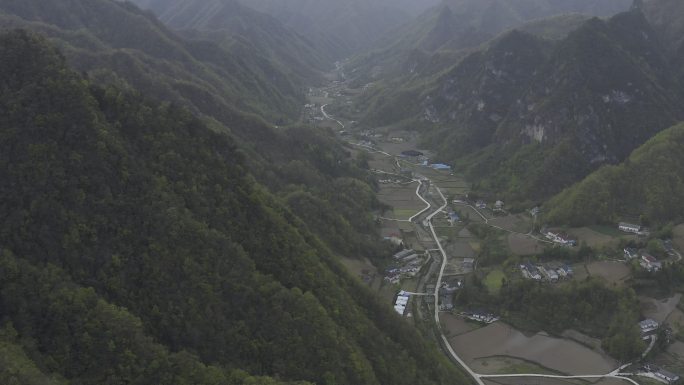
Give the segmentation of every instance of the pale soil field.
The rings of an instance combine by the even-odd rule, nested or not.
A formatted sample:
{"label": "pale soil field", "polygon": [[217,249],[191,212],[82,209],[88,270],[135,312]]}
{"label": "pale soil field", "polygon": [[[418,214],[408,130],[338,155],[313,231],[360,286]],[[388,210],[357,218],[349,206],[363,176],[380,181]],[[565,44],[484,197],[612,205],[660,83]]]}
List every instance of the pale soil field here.
{"label": "pale soil field", "polygon": [[666,369],[678,374],[684,374],[684,345],[681,341],[677,341],[668,347],[667,351],[660,354],[653,360],[654,364],[664,367]]}
{"label": "pale soil field", "polygon": [[593,248],[598,248],[615,244],[619,241],[617,238],[602,234],[586,227],[581,228],[575,228],[568,230],[568,234],[576,238],[580,241],[584,241],[589,246]]}
{"label": "pale soil field", "polygon": [[[568,380],[549,378],[525,377],[517,377],[513,378],[482,379],[486,385],[582,385],[593,384],[593,382],[578,379]],[[607,382],[605,383],[601,382],[600,385],[631,385],[630,383],[617,381],[619,382]]]}
{"label": "pale soil field", "polygon": [[[389,237],[394,236],[401,237],[401,233],[399,229],[399,225],[398,222],[385,220],[386,221],[382,221],[381,234],[382,237]],[[390,218],[394,217],[392,212],[385,213],[385,217]]]}
{"label": "pale soil field", "polygon": [[540,242],[521,234],[509,234],[507,237],[507,241],[509,249],[513,254],[518,255],[527,255],[538,254],[543,251],[543,247]]}
{"label": "pale soil field", "polygon": [[467,333],[480,328],[476,323],[468,322],[459,316],[448,313],[440,313],[440,322],[444,330],[447,337],[452,337]]}
{"label": "pale soil field", "polygon": [[667,320],[670,315],[677,309],[677,306],[682,297],[682,294],[677,294],[674,296],[664,300],[659,300],[648,297],[639,297],[643,314],[646,318],[651,318],[661,323]]}
{"label": "pale soil field", "polygon": [[416,184],[406,185],[384,184],[386,185],[381,185],[378,195],[378,199],[382,202],[393,207],[396,219],[407,219],[425,208],[426,204],[419,199],[415,194]]}
{"label": "pale soil field", "polygon": [[[675,331],[680,332],[684,330],[684,313],[679,309],[675,309],[670,315],[667,319],[666,321]],[[684,354],[681,355],[684,357]]]}
{"label": "pale soil field", "polygon": [[366,258],[362,259],[357,259],[345,257],[341,257],[341,261],[346,268],[355,276],[361,276],[364,272],[369,273],[373,275],[377,274],[377,270],[375,266]]}
{"label": "pale soil field", "polygon": [[617,365],[615,361],[609,357],[600,354],[574,341],[556,338],[540,333],[529,337],[501,322],[497,322],[486,327],[458,336],[449,339],[452,346],[468,363],[476,359],[494,356],[508,356],[536,363],[545,368],[567,374],[602,374],[612,371]]}
{"label": "pale soil field", "polygon": [[589,274],[584,264],[581,263],[572,265],[573,270],[574,274],[573,278],[579,281],[583,280],[589,276]]}
{"label": "pale soil field", "polygon": [[601,353],[604,353],[601,347],[602,343],[600,339],[594,338],[586,335],[580,332],[573,330],[567,330],[562,333],[563,337],[573,340],[591,348]]}
{"label": "pale soil field", "polygon": [[676,354],[684,360],[684,343],[679,341],[677,341],[668,348],[668,352],[672,354]]}
{"label": "pale soil field", "polygon": [[473,234],[465,227],[458,233],[458,237],[465,238],[472,238],[473,236]]}
{"label": "pale soil field", "polygon": [[529,232],[532,227],[532,220],[528,217],[521,214],[515,215],[510,215],[502,217],[496,217],[490,220],[489,223],[507,230],[525,234]]}
{"label": "pale soil field", "polygon": [[466,269],[468,270],[463,269],[463,258],[459,258],[449,257],[447,264],[445,268],[444,275],[447,276],[463,275],[472,272],[472,269]]}
{"label": "pale soil field", "polygon": [[599,261],[597,262],[593,262],[587,265],[586,268],[591,276],[596,276],[604,278],[609,284],[624,284],[625,280],[630,276],[631,272],[628,266],[624,263],[611,261]]}
{"label": "pale soil field", "polygon": [[[470,207],[462,205],[456,205],[454,206],[455,210],[460,211],[463,217],[469,217],[470,221],[473,222],[479,222],[483,223],[484,221],[480,215],[474,210]],[[482,213],[486,216],[487,217],[486,213]]]}
{"label": "pale soil field", "polygon": [[502,356],[495,356],[472,360],[471,368],[476,372],[482,374],[531,374],[558,374],[558,373],[530,362],[512,357]]}
{"label": "pale soil field", "polygon": [[466,258],[475,258],[476,254],[470,243],[466,240],[459,240],[454,242],[451,242],[447,245],[445,250],[449,256],[453,257]]}
{"label": "pale soil field", "polygon": [[[371,158],[368,162],[370,169],[381,170],[387,172],[396,172],[396,166],[392,158],[384,156],[380,154],[373,154]],[[383,179],[382,175],[378,174],[378,179]],[[388,178],[395,178],[392,176],[388,176]]]}

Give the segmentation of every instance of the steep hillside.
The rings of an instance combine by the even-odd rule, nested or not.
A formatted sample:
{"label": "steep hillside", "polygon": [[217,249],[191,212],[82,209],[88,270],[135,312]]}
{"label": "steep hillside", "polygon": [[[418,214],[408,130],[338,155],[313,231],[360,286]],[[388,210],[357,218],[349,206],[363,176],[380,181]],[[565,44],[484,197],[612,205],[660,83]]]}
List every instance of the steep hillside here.
{"label": "steep hillside", "polygon": [[[368,106],[367,124],[380,125],[406,119],[406,126],[421,127],[426,144],[437,149],[439,159],[457,163],[477,181],[476,187],[484,191],[496,191],[511,201],[531,203],[556,194],[603,164],[620,162],[632,151],[662,129],[670,126],[684,117],[683,99],[676,66],[671,54],[640,11],[636,10],[617,15],[609,20],[591,19],[562,40],[542,40],[521,32],[510,32],[492,41],[482,50],[468,56],[442,75],[432,78],[427,85],[416,80],[407,83],[412,86],[398,91],[379,86],[367,93],[359,104]],[[384,107],[395,106],[392,111]]]}
{"label": "steep hillside", "polygon": [[[0,214],[4,219],[0,231],[0,349],[18,370],[7,374],[27,381],[82,384],[119,383],[146,384],[278,384],[282,381],[303,380],[321,384],[435,384],[467,382],[440,354],[341,268],[325,246],[247,172],[244,156],[226,134],[212,130],[182,107],[150,102],[139,95],[110,86],[98,87],[66,68],[65,60],[43,41],[22,31],[0,36],[0,179]],[[280,379],[246,379],[249,375],[239,369]]]}
{"label": "steep hillside", "polygon": [[350,70],[356,69],[359,74],[368,74],[375,67],[374,75],[379,78],[407,74],[396,67],[396,63],[402,63],[407,54],[415,50],[431,53],[441,50],[452,51],[475,47],[514,27],[518,27],[530,21],[563,14],[578,13],[593,16],[609,16],[628,9],[633,0],[518,0],[514,1],[502,0],[444,0],[442,4],[427,11],[419,17],[400,29],[385,36],[374,45],[374,49],[354,58],[348,66]]}
{"label": "steep hillside", "polygon": [[286,1],[276,0],[240,0],[246,5],[280,19],[287,25],[313,41],[327,42],[331,46],[336,43],[337,47],[335,54],[339,60],[368,47],[383,34],[410,20],[411,14],[422,10],[433,4],[433,0],[422,1],[392,0],[290,0]]}
{"label": "steep hillside", "polygon": [[662,132],[635,151],[621,165],[604,167],[589,176],[581,182],[555,197],[545,205],[545,220],[553,224],[588,225],[599,223],[614,223],[626,217],[641,216],[653,224],[662,224],[670,221],[681,222],[684,218],[684,204],[680,198],[684,193],[684,125],[680,124]]}
{"label": "steep hillside", "polygon": [[236,0],[189,1],[181,0],[135,0],[134,2],[143,8],[150,9],[158,15],[159,19],[171,28],[193,38],[205,38],[216,41],[229,50],[237,38],[252,46],[252,49],[277,64],[280,69],[298,78],[300,82],[312,83],[321,78],[320,72],[333,67],[333,55],[324,53],[332,50],[328,47],[318,46],[284,26],[279,20],[266,14],[257,12],[243,5]]}
{"label": "steep hillside", "polygon": [[125,82],[159,99],[185,104],[204,114],[216,116],[233,115],[231,111],[242,111],[259,115],[271,121],[296,119],[303,101],[303,86],[276,65],[246,41],[237,39],[229,46],[222,47],[209,41],[187,41],[178,37],[150,15],[144,13],[130,3],[122,3],[110,0],[78,0],[46,2],[38,0],[17,1],[0,0],[0,28],[25,28],[38,31],[51,37],[59,44],[73,66],[106,82]]}

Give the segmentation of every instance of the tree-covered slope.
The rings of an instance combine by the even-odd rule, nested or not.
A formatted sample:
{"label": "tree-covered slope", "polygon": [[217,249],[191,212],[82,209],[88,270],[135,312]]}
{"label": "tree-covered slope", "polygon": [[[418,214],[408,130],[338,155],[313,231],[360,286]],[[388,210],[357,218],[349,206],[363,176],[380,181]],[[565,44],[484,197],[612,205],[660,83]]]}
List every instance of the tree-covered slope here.
{"label": "tree-covered slope", "polygon": [[469,55],[449,70],[431,79],[427,85],[412,81],[412,87],[396,91],[381,88],[365,93],[360,103],[369,107],[365,119],[368,124],[383,125],[401,120],[421,129],[426,145],[436,149],[440,160],[455,162],[476,181],[475,189],[499,194],[508,201],[529,204],[551,197],[584,177],[603,164],[618,162],[651,137],[684,117],[683,101],[675,59],[639,9],[615,15],[609,20],[591,19],[561,40],[542,40],[522,32],[510,32],[490,42],[482,49]]}
{"label": "tree-covered slope", "polygon": [[548,222],[556,224],[587,225],[598,223],[614,223],[625,217],[643,216],[655,224],[673,221],[678,222],[684,219],[684,204],[681,200],[684,190],[684,125],[679,124],[662,132],[637,149],[622,164],[604,167],[588,176],[587,178],[553,198],[545,206],[545,218]]}
{"label": "tree-covered slope", "polygon": [[410,16],[434,4],[435,0],[416,1],[402,0],[290,0],[286,1],[276,0],[239,0],[244,4],[259,11],[267,13],[281,20],[287,25],[318,44],[324,44],[332,49],[332,52],[339,60],[366,48],[385,33],[410,20]]}
{"label": "tree-covered slope", "polygon": [[[374,45],[372,49],[353,58],[349,66],[350,70],[356,69],[356,73],[363,75],[374,74],[376,78],[382,78],[408,75],[407,70],[399,65],[415,50],[431,54],[440,51],[456,51],[476,47],[494,38],[508,29],[517,28],[531,21],[566,14],[582,14],[592,16],[610,16],[628,9],[632,0],[515,0],[443,0],[440,5],[427,10],[417,18],[398,29],[387,34]],[[421,71],[422,76],[427,77],[435,74],[435,72]],[[444,70],[456,63],[451,62],[439,70]]]}
{"label": "tree-covered slope", "polygon": [[189,1],[183,0],[136,0],[135,3],[144,8],[152,10],[167,26],[188,36],[206,38],[217,42],[228,49],[236,39],[244,40],[246,44],[252,45],[254,50],[278,65],[280,69],[303,82],[313,83],[321,78],[320,72],[333,67],[333,57],[324,46],[316,46],[311,40],[300,35],[285,26],[277,19],[267,14],[257,12],[243,5],[236,0]]}
{"label": "tree-covered slope", "polygon": [[57,43],[75,68],[108,83],[126,83],[156,98],[185,104],[202,113],[226,122],[237,111],[255,114],[272,121],[297,119],[303,101],[303,85],[244,39],[237,39],[223,46],[207,40],[188,41],[179,37],[170,31],[150,14],[144,13],[131,3],[110,0],[26,1],[0,0],[0,27],[32,29],[49,36]]}
{"label": "tree-covered slope", "polygon": [[68,69],[63,58],[44,42],[22,31],[0,36],[0,214],[4,219],[0,228],[0,323],[0,349],[11,352],[12,365],[21,366],[24,374],[43,381],[36,368],[55,383],[274,384],[270,379],[245,379],[246,374],[275,376],[283,381],[304,380],[322,384],[438,384],[467,382],[435,349],[340,267],[325,246],[291,213],[248,174],[244,156],[225,134],[210,129],[186,110],[170,104],[155,104],[132,92],[94,85]]}

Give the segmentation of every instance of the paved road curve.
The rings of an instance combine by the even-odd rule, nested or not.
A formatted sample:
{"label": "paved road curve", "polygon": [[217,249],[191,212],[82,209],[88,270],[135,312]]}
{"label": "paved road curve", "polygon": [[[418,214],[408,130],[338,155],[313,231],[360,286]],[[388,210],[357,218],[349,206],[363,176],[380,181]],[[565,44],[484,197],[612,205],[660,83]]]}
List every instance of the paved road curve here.
{"label": "paved road curve", "polygon": [[[473,371],[457,353],[453,349],[442,329],[439,317],[439,289],[441,285],[448,258],[446,253],[437,235],[432,222],[433,218],[448,206],[448,202],[439,188],[433,182],[431,184],[439,194],[444,203],[427,217],[425,221],[428,226],[440,253],[442,259],[434,295],[434,320],[440,333],[440,337],[451,357],[459,363],[463,368],[475,381],[479,385],[486,385],[483,380],[489,378],[527,378],[531,377],[538,378],[569,379],[591,379],[612,378],[627,381],[634,385],[640,385],[639,383],[626,376],[634,374],[628,373],[620,373],[620,371],[628,365],[623,366],[610,373],[603,375],[581,375],[569,376],[538,374],[505,374],[489,375],[479,374]],[[420,183],[416,191],[416,195],[429,206],[410,219],[412,220],[430,209],[432,206],[419,192],[423,182],[419,181]],[[366,146],[354,144],[358,146],[363,147],[370,151],[376,152],[397,159],[394,155]],[[344,125],[336,119],[330,117],[324,110],[325,105],[321,107],[321,111],[326,118],[335,121],[344,128]],[[477,209],[473,208],[487,223],[488,219],[483,216]]]}

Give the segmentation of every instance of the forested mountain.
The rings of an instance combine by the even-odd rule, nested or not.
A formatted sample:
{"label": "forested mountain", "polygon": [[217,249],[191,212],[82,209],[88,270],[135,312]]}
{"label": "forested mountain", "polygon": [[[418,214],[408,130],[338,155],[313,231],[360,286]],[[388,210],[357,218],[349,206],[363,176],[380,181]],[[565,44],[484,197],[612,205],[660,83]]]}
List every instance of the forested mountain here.
{"label": "forested mountain", "polygon": [[[415,74],[416,68],[410,69],[397,67],[397,63],[403,63],[416,51],[426,54],[432,54],[438,51],[450,52],[475,47],[490,40],[508,29],[521,26],[529,21],[567,14],[582,14],[592,16],[610,16],[629,9],[632,0],[465,0],[444,0],[440,5],[430,9],[414,20],[398,30],[386,35],[374,45],[374,49],[356,57],[349,65],[350,69],[364,75],[373,74],[377,77],[381,77]],[[449,64],[440,69],[448,68]]]}
{"label": "forested mountain", "polygon": [[74,67],[104,82],[127,84],[159,99],[181,103],[192,107],[195,111],[212,116],[225,124],[239,111],[255,114],[274,122],[292,120],[298,117],[303,101],[304,85],[276,65],[244,39],[236,39],[230,44],[221,45],[205,40],[190,41],[180,38],[149,14],[144,13],[132,4],[106,0],[82,0],[56,1],[28,0],[24,1],[0,0],[0,27],[32,29],[50,37],[56,42]]}
{"label": "forested mountain", "polygon": [[381,88],[370,92],[358,104],[369,106],[367,118],[370,123],[380,125],[403,119],[423,127],[426,143],[438,148],[439,158],[449,161],[460,160],[459,166],[466,168],[482,190],[503,192],[509,201],[528,202],[543,199],[556,194],[603,164],[621,161],[633,150],[664,128],[684,118],[681,87],[677,80],[680,69],[657,33],[638,9],[617,15],[609,20],[591,19],[562,40],[544,40],[516,30],[492,41],[483,49],[469,55],[458,64],[429,83],[393,93]]}
{"label": "forested mountain", "polygon": [[241,0],[245,4],[255,9],[269,14],[280,19],[287,25],[313,41],[325,43],[332,47],[336,47],[335,53],[337,58],[341,59],[368,47],[385,33],[409,21],[411,16],[435,4],[438,0],[424,0],[418,1],[402,0]]}
{"label": "forested mountain", "polygon": [[[350,256],[379,256],[384,248],[376,241],[377,231],[369,211],[379,205],[364,171],[348,165],[349,155],[328,132],[300,126],[276,129],[263,118],[278,117],[278,122],[285,121],[288,115],[299,115],[303,100],[296,102],[300,97],[283,99],[279,94],[270,94],[275,84],[260,75],[259,69],[245,60],[258,54],[252,47],[242,56],[242,48],[228,51],[211,42],[185,40],[169,31],[150,14],[145,14],[131,4],[104,0],[78,0],[55,2],[45,6],[39,1],[12,2],[0,0],[0,23],[6,27],[19,26],[47,34],[64,52],[70,65],[83,72],[94,82],[126,89],[133,89],[159,100],[187,106],[215,130],[231,133],[246,156],[246,160],[253,175],[286,202],[303,218],[311,219],[310,228],[327,241],[338,251]],[[262,105],[266,101],[257,97],[261,92],[269,94],[267,100],[288,101],[283,105],[266,102],[264,109],[256,108],[263,115],[245,114],[241,110]],[[329,231],[314,218],[319,209],[327,213],[327,218],[337,231]],[[321,203],[315,210],[304,202]],[[267,58],[260,58],[265,63],[271,65]],[[118,25],[129,25],[120,29]]]}
{"label": "forested mountain", "polygon": [[626,217],[642,217],[644,221],[654,224],[664,224],[672,221],[677,223],[683,221],[684,205],[681,198],[684,193],[684,125],[680,124],[662,132],[632,153],[623,163],[615,166],[605,166],[589,176],[580,183],[561,193],[546,204],[546,219],[552,223],[575,225],[602,223],[614,223]]}
{"label": "forested mountain", "polygon": [[[20,30],[0,36],[0,214],[5,219],[0,230],[0,347],[3,363],[17,370],[1,371],[4,383],[103,384],[272,384],[300,380],[324,384],[438,384],[467,382],[446,360],[339,265],[327,247],[308,231],[305,225],[249,175],[244,155],[225,132],[214,131],[183,107],[153,102],[133,91],[97,85],[67,68],[65,60],[43,40]],[[252,378],[245,371],[278,379]]]}
{"label": "forested mountain", "polygon": [[335,47],[327,46],[318,40],[318,45],[283,25],[278,19],[267,14],[258,12],[241,4],[236,0],[133,0],[142,8],[152,10],[164,24],[190,38],[203,38],[219,42],[228,52],[234,44],[243,44],[251,51],[257,52],[273,63],[277,64],[279,69],[298,79],[300,83],[312,84],[321,78],[321,72],[333,68]]}

